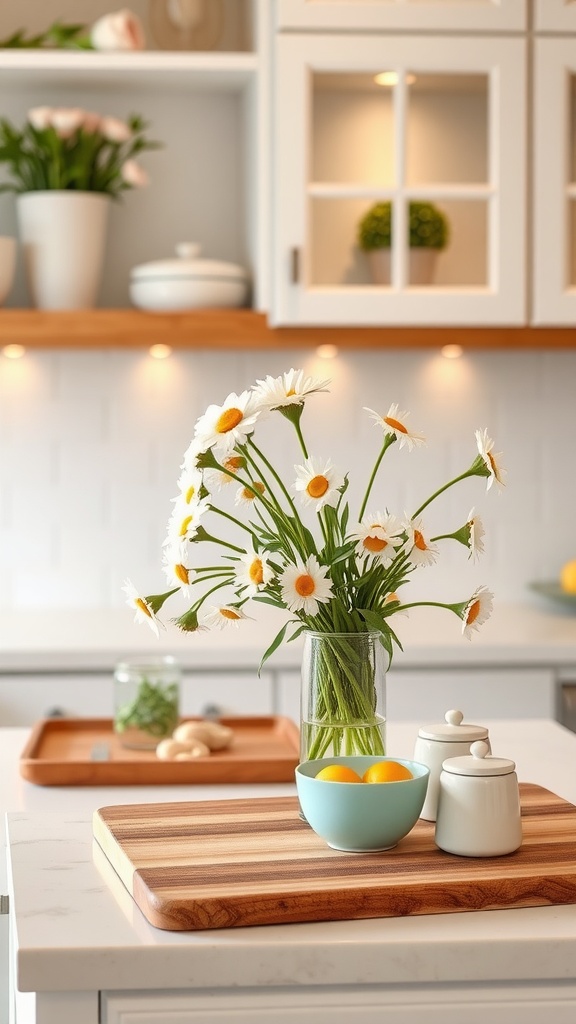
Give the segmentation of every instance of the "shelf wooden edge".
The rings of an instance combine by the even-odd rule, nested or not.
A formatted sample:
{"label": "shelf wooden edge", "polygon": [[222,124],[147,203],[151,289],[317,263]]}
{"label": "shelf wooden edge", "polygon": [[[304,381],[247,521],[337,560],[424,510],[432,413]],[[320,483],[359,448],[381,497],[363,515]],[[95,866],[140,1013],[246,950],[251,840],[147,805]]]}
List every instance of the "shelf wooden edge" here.
{"label": "shelf wooden edge", "polygon": [[147,349],[154,343],[165,342],[175,349],[224,350],[313,348],[323,344],[334,344],[343,349],[440,349],[447,343],[460,345],[466,350],[576,349],[576,327],[508,327],[504,326],[470,327],[270,327],[265,314],[246,309],[203,309],[188,313],[158,314],[128,309],[102,309],[60,312],[5,308],[0,310],[0,346],[17,343],[31,349],[108,349],[112,348]]}

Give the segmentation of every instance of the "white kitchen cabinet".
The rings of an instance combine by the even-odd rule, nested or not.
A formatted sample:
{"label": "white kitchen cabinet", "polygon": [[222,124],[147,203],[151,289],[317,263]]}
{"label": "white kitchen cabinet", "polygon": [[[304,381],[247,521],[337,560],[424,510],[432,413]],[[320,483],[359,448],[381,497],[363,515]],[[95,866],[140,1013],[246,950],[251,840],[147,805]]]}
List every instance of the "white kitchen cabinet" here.
{"label": "white kitchen cabinet", "polygon": [[[472,3],[468,0],[429,0],[425,3],[420,0],[355,0],[349,3],[338,0],[278,0],[277,11],[277,26],[282,29],[322,29],[326,31],[341,29],[356,31],[367,29],[433,31],[466,30],[492,30],[501,31],[520,30],[525,27],[527,18],[527,0],[476,0]],[[541,0],[542,4],[561,5],[562,0]]]}
{"label": "white kitchen cabinet", "polygon": [[[106,264],[99,305],[110,308],[130,306],[128,288],[131,267],[139,263],[173,255],[177,242],[190,240],[200,243],[204,257],[238,262],[248,269],[252,283],[250,302],[255,309],[267,308],[268,222],[265,212],[268,160],[265,146],[260,145],[267,119],[267,55],[264,51],[270,9],[267,0],[252,0],[240,6],[245,18],[246,50],[187,52],[154,51],[101,53],[63,50],[0,50],[0,115],[18,125],[23,124],[29,108],[40,105],[77,106],[123,118],[137,112],[149,123],[148,137],[162,142],[162,149],[141,155],[151,180],[147,189],[129,191],[110,211]],[[17,235],[14,196],[0,195],[0,218],[3,233]],[[21,265],[8,304],[17,308],[30,305]],[[74,16],[82,22],[80,2]]]}
{"label": "white kitchen cabinet", "polygon": [[537,324],[574,324],[576,320],[576,37],[558,38],[538,38],[535,43],[534,88],[534,235],[533,258],[534,299],[533,321]]}
{"label": "white kitchen cabinet", "polygon": [[576,0],[534,0],[534,24],[536,31],[554,31],[571,30],[576,31]]}
{"label": "white kitchen cabinet", "polygon": [[[525,321],[526,167],[526,42],[524,38],[475,36],[439,37],[374,35],[329,34],[278,34],[275,53],[273,260],[272,318],[275,325],[459,325],[520,324]],[[439,254],[433,282],[425,285],[417,284],[407,247],[409,203],[432,202],[450,219],[450,245]],[[366,253],[356,244],[359,220],[375,202],[391,201],[393,212],[390,284],[374,285],[371,280]],[[396,75],[396,84],[382,87],[374,83],[374,75],[385,71]]]}

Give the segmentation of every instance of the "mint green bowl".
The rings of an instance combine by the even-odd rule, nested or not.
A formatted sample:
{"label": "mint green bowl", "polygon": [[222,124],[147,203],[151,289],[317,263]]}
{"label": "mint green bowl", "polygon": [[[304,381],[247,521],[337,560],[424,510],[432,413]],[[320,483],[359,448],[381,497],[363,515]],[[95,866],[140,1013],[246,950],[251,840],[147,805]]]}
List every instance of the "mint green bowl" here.
{"label": "mint green bowl", "polygon": [[[312,829],[332,848],[347,852],[373,852],[391,849],[412,830],[424,805],[429,775],[428,767],[418,762],[399,758],[358,755],[331,757],[302,762],[295,770],[296,787],[302,812]],[[351,767],[362,777],[369,766],[380,761],[395,761],[405,766],[411,771],[414,778],[402,781],[383,783],[352,783],[327,781],[314,777],[324,766],[336,764]]]}

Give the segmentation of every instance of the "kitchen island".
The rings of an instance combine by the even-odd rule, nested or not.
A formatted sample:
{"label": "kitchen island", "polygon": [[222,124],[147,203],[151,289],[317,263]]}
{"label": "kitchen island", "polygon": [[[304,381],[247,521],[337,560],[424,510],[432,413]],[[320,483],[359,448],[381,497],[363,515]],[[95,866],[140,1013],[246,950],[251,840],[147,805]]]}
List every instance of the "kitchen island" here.
{"label": "kitchen island", "polygon": [[[92,838],[91,815],[95,807],[113,804],[290,795],[293,785],[217,787],[39,788],[24,782],[17,776],[17,758],[27,730],[0,730],[1,769],[0,802],[8,811],[10,918],[16,1024],[175,1024],[180,1021],[219,1024],[263,1022],[326,1024],[361,1017],[368,1024],[415,1024],[423,1015],[434,1024],[479,1024],[489,1018],[493,1024],[572,1024],[576,1016],[576,905],[397,918],[215,930],[195,933],[161,931],[150,926]],[[520,781],[536,783],[576,804],[576,736],[552,721],[488,721],[494,753],[515,759]],[[389,754],[410,757],[419,723],[390,723],[388,737]]]}

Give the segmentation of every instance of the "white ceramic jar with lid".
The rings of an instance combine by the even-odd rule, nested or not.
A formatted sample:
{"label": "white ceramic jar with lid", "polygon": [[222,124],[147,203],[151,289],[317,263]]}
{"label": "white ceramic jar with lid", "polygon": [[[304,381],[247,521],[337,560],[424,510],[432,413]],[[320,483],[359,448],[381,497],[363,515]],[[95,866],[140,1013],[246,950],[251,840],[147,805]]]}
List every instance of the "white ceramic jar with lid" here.
{"label": "white ceramic jar with lid", "polygon": [[419,731],[414,750],[414,760],[426,765],[430,768],[430,773],[426,798],[420,817],[425,820],[436,821],[440,774],[445,759],[469,754],[471,743],[480,740],[485,740],[489,743],[487,727],[465,723],[463,713],[458,710],[448,710],[445,715],[445,722],[422,727]]}
{"label": "white ceramic jar with lid", "polygon": [[473,742],[470,755],[447,759],[444,763],[440,778],[435,840],[438,847],[447,852],[461,856],[476,857],[500,856],[514,852],[522,845],[521,813],[518,781],[513,760],[490,756],[486,741]]}
{"label": "white ceramic jar with lid", "polygon": [[191,242],[181,242],[176,247],[177,257],[142,264],[132,268],[130,282],[130,298],[135,306],[149,311],[166,312],[184,311],[199,308],[214,308],[237,307],[245,304],[248,294],[248,274],[242,266],[232,263],[208,259],[200,259],[200,246]]}

